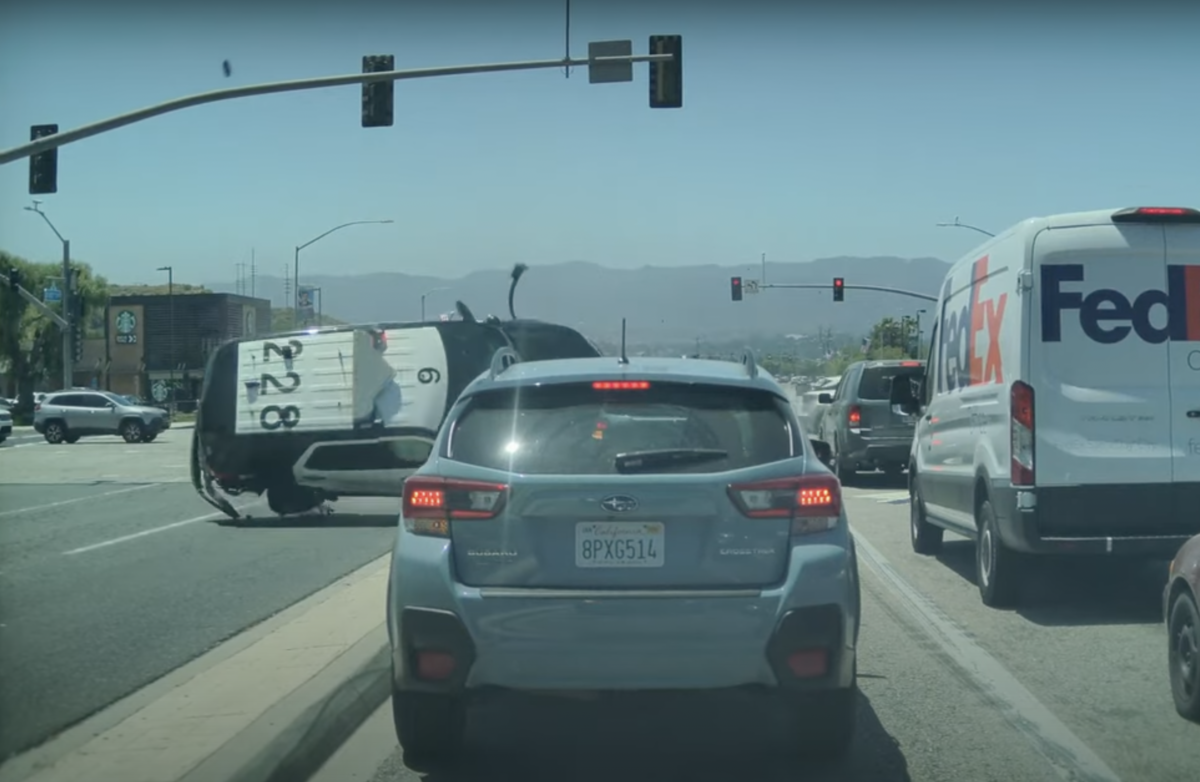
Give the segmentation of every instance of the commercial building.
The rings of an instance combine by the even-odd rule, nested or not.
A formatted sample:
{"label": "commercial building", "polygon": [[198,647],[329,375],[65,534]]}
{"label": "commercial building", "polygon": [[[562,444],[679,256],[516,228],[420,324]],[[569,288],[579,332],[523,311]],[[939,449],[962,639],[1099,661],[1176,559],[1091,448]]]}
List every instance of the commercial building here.
{"label": "commercial building", "polygon": [[96,387],[160,402],[193,400],[199,397],[209,356],[216,347],[230,339],[267,335],[271,328],[271,304],[269,300],[225,293],[136,294],[111,297],[103,316],[104,337],[84,340],[82,357],[74,367],[75,385]]}

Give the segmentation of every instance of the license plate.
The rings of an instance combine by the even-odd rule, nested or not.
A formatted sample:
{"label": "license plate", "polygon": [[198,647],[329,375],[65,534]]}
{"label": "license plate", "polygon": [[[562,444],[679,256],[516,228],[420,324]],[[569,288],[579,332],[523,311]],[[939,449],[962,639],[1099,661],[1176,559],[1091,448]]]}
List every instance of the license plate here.
{"label": "license plate", "polygon": [[664,524],[656,522],[583,522],[576,525],[575,563],[578,568],[643,568],[662,567],[664,563]]}

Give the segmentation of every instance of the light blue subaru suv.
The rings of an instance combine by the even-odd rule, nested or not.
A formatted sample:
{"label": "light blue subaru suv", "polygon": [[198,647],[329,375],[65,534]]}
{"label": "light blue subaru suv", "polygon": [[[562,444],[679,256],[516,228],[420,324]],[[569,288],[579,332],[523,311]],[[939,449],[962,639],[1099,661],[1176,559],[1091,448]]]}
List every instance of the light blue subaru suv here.
{"label": "light blue subaru suv", "polygon": [[855,552],[838,483],[801,429],[784,390],[747,355],[742,362],[649,358],[584,358],[521,363],[503,348],[488,371],[466,388],[447,416],[429,461],[406,481],[389,585],[388,615],[396,731],[408,765],[418,769],[451,760],[463,746],[467,710],[474,694],[484,687],[512,691],[603,691],[751,689],[782,701],[795,724],[787,748],[808,756],[840,756],[854,737],[860,592]]}

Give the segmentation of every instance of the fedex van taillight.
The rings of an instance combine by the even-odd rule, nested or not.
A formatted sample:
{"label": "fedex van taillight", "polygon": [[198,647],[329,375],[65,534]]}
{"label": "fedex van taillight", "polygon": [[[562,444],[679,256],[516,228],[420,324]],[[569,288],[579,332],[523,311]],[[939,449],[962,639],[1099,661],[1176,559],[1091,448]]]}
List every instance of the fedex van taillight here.
{"label": "fedex van taillight", "polygon": [[1113,223],[1159,223],[1200,224],[1200,210],[1180,207],[1134,207],[1117,211],[1111,217]]}
{"label": "fedex van taillight", "polygon": [[1020,381],[1012,383],[1010,395],[1011,421],[1011,483],[1015,486],[1033,486],[1035,482],[1034,440],[1035,436],[1035,418],[1034,395],[1032,387]]}

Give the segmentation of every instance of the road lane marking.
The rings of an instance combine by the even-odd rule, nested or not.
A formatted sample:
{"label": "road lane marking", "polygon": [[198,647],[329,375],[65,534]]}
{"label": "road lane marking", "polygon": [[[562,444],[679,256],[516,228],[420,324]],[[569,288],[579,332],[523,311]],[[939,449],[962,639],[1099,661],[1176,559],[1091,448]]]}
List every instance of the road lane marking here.
{"label": "road lane marking", "polygon": [[[163,532],[199,522],[221,517],[227,515],[218,511],[200,516],[125,535],[63,552],[63,555],[75,555],[89,552]],[[240,512],[256,504],[253,502],[235,509]]]}
{"label": "road lane marking", "polygon": [[860,554],[874,573],[887,582],[925,631],[995,705],[1006,720],[1033,745],[1060,777],[1068,782],[1121,782],[1115,772],[993,657],[977,644],[931,601],[906,581],[887,560],[861,533],[854,531],[853,535]]}
{"label": "road lane marking", "polygon": [[42,505],[0,512],[0,518],[14,515],[59,507],[109,496],[151,488],[160,484],[151,483],[136,486],[113,490],[72,499],[59,501]]}

